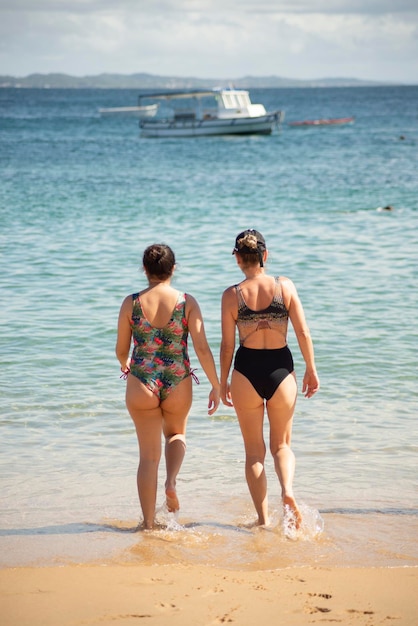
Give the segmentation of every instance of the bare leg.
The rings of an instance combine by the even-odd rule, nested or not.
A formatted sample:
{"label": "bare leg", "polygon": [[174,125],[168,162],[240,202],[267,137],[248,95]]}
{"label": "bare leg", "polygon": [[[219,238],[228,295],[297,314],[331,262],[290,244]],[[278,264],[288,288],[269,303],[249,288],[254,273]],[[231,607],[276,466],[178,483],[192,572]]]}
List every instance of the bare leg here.
{"label": "bare leg", "polygon": [[264,457],[254,456],[250,453],[246,453],[245,473],[248,486],[258,517],[258,525],[267,525],[269,522],[268,505],[267,482],[264,465]]}
{"label": "bare leg", "polygon": [[141,453],[137,474],[137,482],[138,494],[143,514],[144,520],[143,525],[145,529],[151,529],[154,527],[156,503],[158,472],[159,458],[151,459],[144,459]]}
{"label": "bare leg", "polygon": [[173,512],[177,511],[180,507],[176,489],[176,480],[184,459],[186,450],[186,438],[185,438],[188,414],[190,409],[192,398],[192,381],[191,377],[187,377],[173,389],[167,398],[161,405],[163,416],[163,430],[166,441],[165,446],[166,474],[165,490],[166,496],[166,503],[168,511]]}
{"label": "bare leg", "polygon": [[270,423],[270,450],[274,460],[275,468],[281,487],[281,492],[284,509],[288,508],[293,513],[295,526],[299,528],[302,518],[293,493],[293,482],[295,470],[295,457],[293,452],[290,447],[292,430],[293,416],[296,399],[297,388],[295,379],[293,375],[289,375],[280,385],[273,396],[267,403],[267,410]]}
{"label": "bare leg", "polygon": [[231,381],[231,395],[238,418],[244,442],[246,456],[245,473],[248,486],[258,517],[258,525],[265,525],[269,524],[268,505],[267,482],[264,465],[266,449],[263,434],[264,402],[246,377],[234,370]]}
{"label": "bare leg", "polygon": [[182,464],[185,455],[186,445],[185,436],[181,434],[177,434],[170,437],[166,438],[165,448],[166,468],[167,476],[165,485],[166,501],[168,511],[173,512],[177,511],[180,507],[176,491],[176,479]]}
{"label": "bare leg", "polygon": [[277,453],[273,455],[274,459],[276,472],[282,489],[282,499],[285,512],[287,507],[293,514],[296,528],[299,528],[302,521],[302,518],[293,493],[293,481],[295,470],[295,457],[293,452],[289,446],[284,445],[278,449]]}
{"label": "bare leg", "polygon": [[136,429],[139,448],[139,462],[137,474],[137,482],[138,494],[143,516],[143,528],[148,529],[154,528],[157,491],[158,469],[161,453],[162,419],[162,414],[159,404],[159,399],[150,391],[134,376],[128,375],[126,394],[126,404]]}

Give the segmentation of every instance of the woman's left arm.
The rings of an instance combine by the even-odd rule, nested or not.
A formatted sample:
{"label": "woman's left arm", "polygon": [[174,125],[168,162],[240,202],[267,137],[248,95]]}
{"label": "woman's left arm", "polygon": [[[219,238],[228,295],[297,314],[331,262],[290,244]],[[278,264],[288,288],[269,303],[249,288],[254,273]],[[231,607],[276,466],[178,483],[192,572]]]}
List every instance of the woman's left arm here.
{"label": "woman's left arm", "polygon": [[132,331],[131,322],[133,306],[132,301],[132,296],[127,296],[123,302],[120,309],[118,321],[118,328],[116,345],[115,350],[116,354],[121,366],[121,370],[124,374],[128,374],[130,370],[129,358],[132,335]]}
{"label": "woman's left arm", "polygon": [[319,389],[320,385],[319,378],[316,370],[313,344],[310,332],[305,316],[304,310],[295,286],[291,280],[286,278],[282,282],[283,294],[289,313],[289,317],[293,326],[301,352],[305,362],[306,367],[302,387],[302,393],[308,398],[312,397]]}
{"label": "woman's left arm", "polygon": [[195,298],[187,294],[187,305],[186,312],[189,330],[195,351],[201,365],[212,387],[209,395],[208,410],[208,414],[211,415],[217,410],[220,402],[220,386],[213,355],[207,340],[203,319],[200,308]]}

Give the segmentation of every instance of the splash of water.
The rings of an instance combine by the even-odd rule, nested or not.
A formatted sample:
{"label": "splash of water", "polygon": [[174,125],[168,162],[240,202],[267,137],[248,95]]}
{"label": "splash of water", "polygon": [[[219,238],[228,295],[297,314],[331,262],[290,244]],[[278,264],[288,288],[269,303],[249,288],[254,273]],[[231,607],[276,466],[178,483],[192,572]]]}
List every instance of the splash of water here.
{"label": "splash of water", "polygon": [[304,504],[300,504],[299,508],[302,518],[302,522],[298,528],[297,521],[293,510],[289,506],[285,506],[281,522],[284,536],[291,540],[311,540],[316,538],[323,532],[324,526],[324,521],[318,510],[310,507]]}

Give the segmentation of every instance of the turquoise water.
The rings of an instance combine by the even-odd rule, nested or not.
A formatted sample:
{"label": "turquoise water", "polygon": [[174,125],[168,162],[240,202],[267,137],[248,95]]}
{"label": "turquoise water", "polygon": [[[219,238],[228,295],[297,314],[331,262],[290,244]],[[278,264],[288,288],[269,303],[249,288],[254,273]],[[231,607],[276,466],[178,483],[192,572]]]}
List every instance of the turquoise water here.
{"label": "turquoise water", "polygon": [[[418,123],[418,87],[382,88],[252,90],[252,100],[286,112],[281,131],[268,137],[224,137],[193,139],[141,139],[135,119],[99,118],[98,107],[136,105],[136,91],[0,90],[1,385],[0,530],[0,566],[114,559],[124,562],[206,562],[234,567],[271,568],[297,564],[378,565],[417,564],[417,381]],[[322,390],[308,402],[300,394],[294,424],[293,448],[297,457],[296,493],[305,510],[306,527],[293,542],[282,535],[278,489],[271,461],[268,466],[272,527],[268,532],[248,528],[255,518],[245,482],[241,436],[233,411],[222,406],[211,419],[206,414],[208,382],[194,387],[194,401],[189,420],[188,450],[178,486],[182,510],[175,520],[160,511],[170,529],[150,534],[131,534],[140,517],[136,491],[137,443],[124,403],[124,386],[114,354],[117,315],[124,296],[146,285],[140,268],[142,250],[158,240],[173,246],[179,261],[174,284],[194,295],[201,305],[211,346],[218,361],[220,337],[220,299],[223,289],[241,279],[231,253],[236,232],[252,226],[265,234],[270,252],[268,271],[291,277],[299,290],[314,339]],[[288,121],[355,115],[353,126],[291,128]],[[289,339],[301,380],[304,368],[292,332]]]}

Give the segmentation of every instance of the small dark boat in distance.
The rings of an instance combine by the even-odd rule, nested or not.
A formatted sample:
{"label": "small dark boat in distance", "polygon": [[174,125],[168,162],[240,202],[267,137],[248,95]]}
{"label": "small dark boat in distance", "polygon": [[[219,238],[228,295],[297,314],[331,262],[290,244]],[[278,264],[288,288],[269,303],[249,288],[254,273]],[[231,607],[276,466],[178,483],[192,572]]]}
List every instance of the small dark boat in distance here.
{"label": "small dark boat in distance", "polygon": [[336,118],[326,119],[308,120],[291,122],[287,122],[289,126],[297,127],[302,126],[313,126],[332,125],[336,125],[353,123],[355,118],[353,117],[346,117],[344,118]]}

